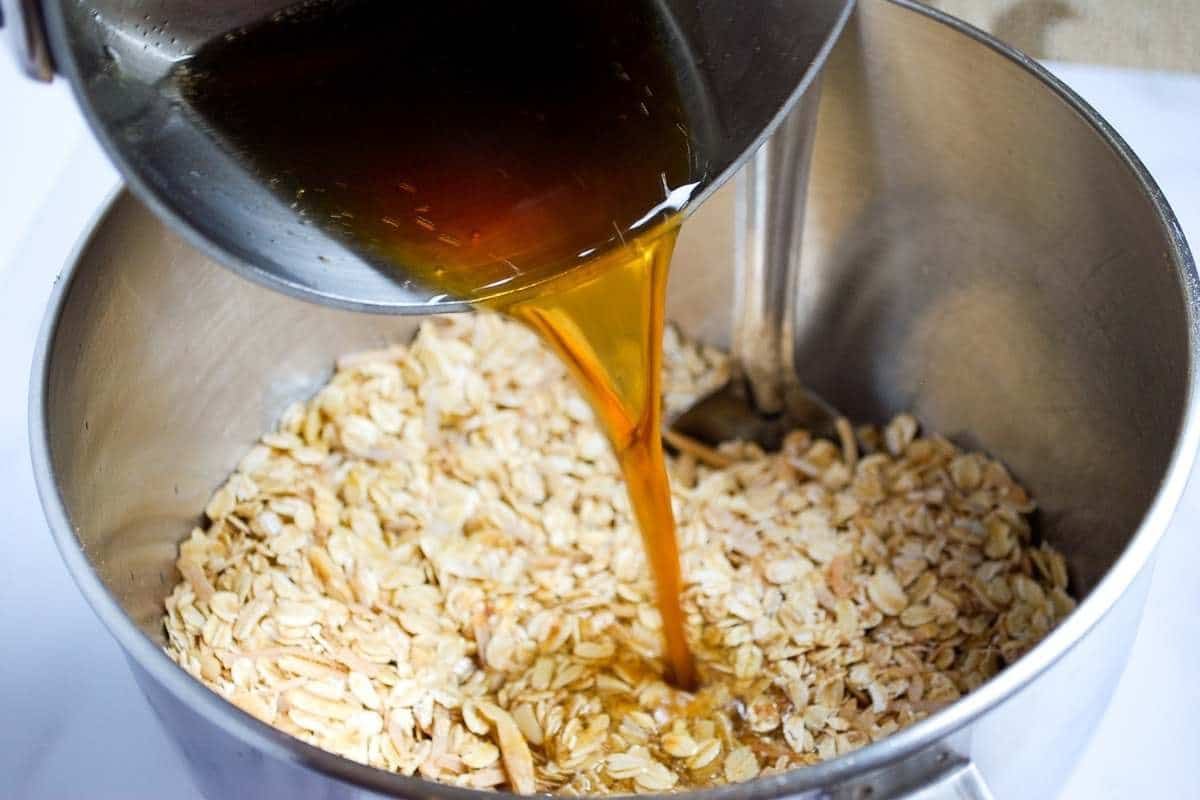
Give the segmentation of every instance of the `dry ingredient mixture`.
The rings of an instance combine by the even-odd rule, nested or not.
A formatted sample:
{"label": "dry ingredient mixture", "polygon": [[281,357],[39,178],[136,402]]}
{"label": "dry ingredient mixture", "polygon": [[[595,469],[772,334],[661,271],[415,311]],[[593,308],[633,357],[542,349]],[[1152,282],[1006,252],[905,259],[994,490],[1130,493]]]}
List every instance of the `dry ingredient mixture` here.
{"label": "dry ingredient mixture", "polygon": [[[703,689],[693,696],[663,683],[660,623],[640,541],[614,457],[561,363],[524,328],[489,313],[426,321],[412,344],[347,357],[311,402],[292,406],[206,506],[207,523],[180,546],[180,582],[166,601],[167,653],[183,667],[243,710],[312,744],[376,767],[469,787],[577,794],[669,791],[739,781],[828,759],[879,739],[953,701],[1028,650],[1073,608],[1063,556],[1032,541],[1027,516],[1035,504],[999,463],[932,435],[919,437],[917,421],[903,414],[881,430],[843,426],[840,446],[796,431],[777,455],[733,442],[713,451],[682,441],[670,465],[685,583],[684,607]],[[668,332],[663,365],[667,418],[725,380],[725,356]]]}

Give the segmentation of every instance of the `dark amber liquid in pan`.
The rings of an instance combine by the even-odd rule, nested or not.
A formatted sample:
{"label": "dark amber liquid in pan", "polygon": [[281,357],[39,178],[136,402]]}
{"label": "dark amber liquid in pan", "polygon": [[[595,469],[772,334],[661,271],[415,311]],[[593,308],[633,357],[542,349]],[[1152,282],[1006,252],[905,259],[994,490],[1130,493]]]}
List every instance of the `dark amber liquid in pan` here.
{"label": "dark amber liquid in pan", "polygon": [[601,0],[407,3],[400,0],[305,3],[206,46],[174,74],[187,106],[251,169],[315,224],[372,263],[448,295],[497,308],[535,329],[568,364],[605,428],[623,471],[657,588],[670,671],[678,684],[694,682],[679,600],[681,577],[659,431],[661,346],[664,290],[681,207],[707,175],[681,103],[666,29],[648,0],[614,3]]}

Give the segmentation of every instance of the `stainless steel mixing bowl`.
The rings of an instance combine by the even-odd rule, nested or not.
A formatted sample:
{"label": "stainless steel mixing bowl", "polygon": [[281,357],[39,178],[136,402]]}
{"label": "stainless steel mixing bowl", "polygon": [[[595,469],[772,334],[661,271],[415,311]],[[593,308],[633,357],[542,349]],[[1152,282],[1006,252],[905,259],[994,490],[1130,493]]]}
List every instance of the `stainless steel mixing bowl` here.
{"label": "stainless steel mixing bowl", "polygon": [[[1038,647],[976,692],[891,738],[817,767],[694,795],[693,799],[896,796],[923,786],[921,797],[983,797],[1030,798],[1052,797],[1101,714],[1123,668],[1139,619],[1156,545],[1179,498],[1196,449],[1196,272],[1171,211],[1136,158],[1096,114],[1033,62],[972,30],[910,2],[865,1],[829,64],[817,135],[801,287],[795,299],[796,359],[808,384],[854,417],[876,420],[912,408],[929,426],[999,455],[1040,499],[1039,532],[1066,553],[1080,607]],[[209,798],[394,796],[478,800],[473,793],[376,771],[314,749],[259,723],[195,682],[162,654],[161,603],[175,580],[175,551],[211,492],[286,404],[320,385],[338,353],[408,337],[417,321],[315,307],[247,282],[197,253],[128,195],[120,195],[100,218],[58,287],[35,366],[30,412],[35,467],[51,530],[80,587],[128,655],[133,672]],[[686,225],[675,268],[669,314],[692,333],[721,345],[729,331],[731,207],[728,192],[719,193]]]}

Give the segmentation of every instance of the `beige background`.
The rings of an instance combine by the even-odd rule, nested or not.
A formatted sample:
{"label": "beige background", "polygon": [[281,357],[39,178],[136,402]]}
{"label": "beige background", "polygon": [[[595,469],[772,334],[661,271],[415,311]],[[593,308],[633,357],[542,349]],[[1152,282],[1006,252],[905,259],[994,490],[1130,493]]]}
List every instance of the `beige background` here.
{"label": "beige background", "polygon": [[925,0],[928,4],[959,17],[1038,58],[1165,70],[1200,72],[1200,0]]}

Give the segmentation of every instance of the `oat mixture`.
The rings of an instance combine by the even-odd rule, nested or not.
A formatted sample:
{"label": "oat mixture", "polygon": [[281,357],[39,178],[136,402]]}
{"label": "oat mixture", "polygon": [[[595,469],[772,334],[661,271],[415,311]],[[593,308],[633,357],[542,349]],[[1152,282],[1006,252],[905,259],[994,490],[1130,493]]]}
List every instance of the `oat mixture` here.
{"label": "oat mixture", "polygon": [[[615,459],[560,363],[523,328],[493,315],[475,314],[427,321],[412,344],[343,358],[332,381],[307,404],[296,404],[247,456],[205,509],[207,521],[180,546],[180,582],[166,601],[167,653],[190,673],[248,713],[315,745],[372,766],[468,787],[568,793],[658,792],[739,781],[832,758],[887,735],[970,692],[1033,645],[1073,608],[1062,555],[1032,543],[1026,515],[1034,504],[998,462],[919,432],[913,417],[899,416],[883,430],[843,428],[840,446],[795,432],[778,455],[731,442],[715,452],[685,443],[670,465],[686,585],[684,604],[703,688],[693,697],[661,682],[659,615]],[[725,380],[726,358],[668,333],[665,360],[668,416]]]}

